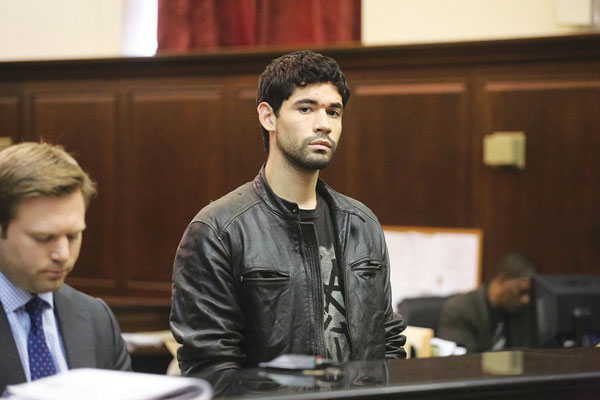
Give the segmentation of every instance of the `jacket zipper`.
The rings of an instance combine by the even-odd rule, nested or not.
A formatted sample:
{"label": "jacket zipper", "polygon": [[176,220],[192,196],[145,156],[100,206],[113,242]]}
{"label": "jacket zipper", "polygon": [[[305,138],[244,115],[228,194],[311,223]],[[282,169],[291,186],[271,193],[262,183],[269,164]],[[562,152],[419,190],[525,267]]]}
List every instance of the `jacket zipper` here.
{"label": "jacket zipper", "polygon": [[[349,339],[349,343],[351,355],[351,360],[355,360],[354,340],[351,327],[351,314],[349,305],[350,299],[348,293],[348,289],[349,275],[350,269],[344,267],[344,273],[345,277],[344,286],[344,290],[347,324],[348,333]],[[345,262],[347,258],[346,252],[350,234],[350,229],[345,229],[346,235],[344,243],[339,245],[343,246],[342,254],[342,258],[343,258],[340,262],[340,267],[345,266]],[[346,225],[349,225],[350,216],[348,214],[346,217]]]}
{"label": "jacket zipper", "polygon": [[[318,329],[316,329],[317,335],[317,353],[326,358],[326,349],[324,339],[323,292],[322,281],[320,271],[320,261],[318,258],[318,246],[315,253],[314,248],[312,254],[312,262],[309,261],[310,266],[314,278],[313,281],[313,290],[315,302],[315,314],[317,318],[316,322]],[[316,238],[316,231],[315,233],[315,240]]]}
{"label": "jacket zipper", "polygon": [[[307,265],[311,281],[310,284],[312,293],[313,303],[312,311],[314,316],[314,322],[317,328],[313,330],[315,335],[315,347],[314,351],[318,355],[326,356],[326,350],[324,342],[323,307],[323,291],[320,273],[318,254],[318,244],[314,225],[303,225],[298,218],[301,235],[302,250],[304,254],[303,258]],[[306,239],[308,235],[313,239],[313,243]],[[308,247],[313,245],[312,251],[308,250]],[[312,228],[309,233],[308,227]]]}

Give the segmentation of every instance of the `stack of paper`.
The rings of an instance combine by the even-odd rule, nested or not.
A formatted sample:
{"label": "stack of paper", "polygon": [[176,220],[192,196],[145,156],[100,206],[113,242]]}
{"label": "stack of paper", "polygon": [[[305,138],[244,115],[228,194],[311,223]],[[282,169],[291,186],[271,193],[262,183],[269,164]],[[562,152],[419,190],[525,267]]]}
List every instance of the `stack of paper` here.
{"label": "stack of paper", "polygon": [[11,399],[28,400],[108,400],[159,400],[163,399],[176,400],[206,400],[212,398],[212,390],[207,381],[199,379],[140,373],[95,369],[76,369],[31,382],[7,387],[7,392],[12,395]]}

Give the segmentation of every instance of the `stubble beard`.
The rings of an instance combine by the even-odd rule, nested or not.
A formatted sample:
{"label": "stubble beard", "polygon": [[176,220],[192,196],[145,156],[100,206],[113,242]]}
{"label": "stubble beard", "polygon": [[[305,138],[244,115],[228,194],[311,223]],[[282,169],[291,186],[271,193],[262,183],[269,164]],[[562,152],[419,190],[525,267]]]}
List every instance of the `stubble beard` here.
{"label": "stubble beard", "polygon": [[[277,138],[278,146],[286,159],[292,166],[299,170],[311,172],[321,170],[327,167],[333,158],[336,150],[337,143],[325,135],[317,135],[304,139],[300,144],[290,144]],[[323,139],[328,141],[331,146],[329,152],[323,151],[314,151],[310,149],[309,144],[317,139]]]}

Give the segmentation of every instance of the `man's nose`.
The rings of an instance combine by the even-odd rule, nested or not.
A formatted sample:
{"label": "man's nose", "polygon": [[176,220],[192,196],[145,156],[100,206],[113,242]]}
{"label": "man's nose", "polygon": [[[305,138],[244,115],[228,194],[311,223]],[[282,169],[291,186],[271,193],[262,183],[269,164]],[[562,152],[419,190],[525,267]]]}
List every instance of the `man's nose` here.
{"label": "man's nose", "polygon": [[70,248],[68,238],[62,237],[56,240],[50,254],[50,257],[52,261],[61,263],[67,261],[70,255]]}
{"label": "man's nose", "polygon": [[327,110],[323,109],[319,109],[315,114],[314,128],[315,132],[322,132],[327,134],[331,132],[331,128],[328,113],[327,115]]}

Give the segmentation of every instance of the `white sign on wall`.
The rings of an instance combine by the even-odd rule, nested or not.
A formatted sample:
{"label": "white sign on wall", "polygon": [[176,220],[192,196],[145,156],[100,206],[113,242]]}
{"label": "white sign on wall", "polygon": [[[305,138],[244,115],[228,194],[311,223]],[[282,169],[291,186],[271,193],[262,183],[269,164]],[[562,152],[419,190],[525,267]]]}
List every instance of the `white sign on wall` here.
{"label": "white sign on wall", "polygon": [[482,235],[479,229],[399,227],[383,226],[390,259],[390,277],[392,292],[392,303],[394,307],[404,298],[427,296],[445,296],[455,293],[471,290],[477,287],[480,282],[480,266],[482,242]]}

